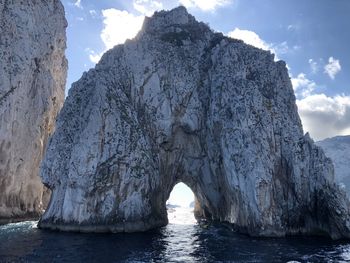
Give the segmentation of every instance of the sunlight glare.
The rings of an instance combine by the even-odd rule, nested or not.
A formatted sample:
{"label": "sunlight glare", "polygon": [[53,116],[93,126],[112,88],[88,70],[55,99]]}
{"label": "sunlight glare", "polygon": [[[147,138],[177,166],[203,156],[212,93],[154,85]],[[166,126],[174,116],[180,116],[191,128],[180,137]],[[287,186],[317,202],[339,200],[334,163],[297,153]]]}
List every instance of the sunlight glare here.
{"label": "sunlight glare", "polygon": [[194,194],[188,186],[183,183],[178,183],[173,189],[167,202],[167,206],[168,218],[170,224],[187,225],[191,225],[196,223],[194,216],[193,210],[194,198]]}

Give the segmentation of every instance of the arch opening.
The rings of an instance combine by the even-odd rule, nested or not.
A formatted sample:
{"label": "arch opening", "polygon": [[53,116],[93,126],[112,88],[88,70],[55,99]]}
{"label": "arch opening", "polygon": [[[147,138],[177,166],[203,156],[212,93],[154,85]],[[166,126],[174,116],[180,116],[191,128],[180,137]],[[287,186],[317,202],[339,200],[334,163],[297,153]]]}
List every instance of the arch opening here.
{"label": "arch opening", "polygon": [[197,220],[196,220],[194,215],[195,199],[195,195],[191,188],[184,183],[180,182],[175,185],[171,191],[168,199],[166,202],[167,215],[169,223],[170,224],[187,225],[196,224]]}

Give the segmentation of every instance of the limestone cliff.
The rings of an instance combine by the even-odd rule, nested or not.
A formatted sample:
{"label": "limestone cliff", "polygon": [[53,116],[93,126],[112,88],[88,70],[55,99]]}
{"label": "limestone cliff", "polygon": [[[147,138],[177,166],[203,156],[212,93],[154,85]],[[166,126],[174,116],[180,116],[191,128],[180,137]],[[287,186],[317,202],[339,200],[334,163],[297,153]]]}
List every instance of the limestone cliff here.
{"label": "limestone cliff", "polygon": [[321,147],[324,151],[327,157],[331,159],[334,165],[335,175],[336,180],[347,193],[350,197],[350,136],[335,136],[337,137],[328,138],[324,140],[316,142],[317,145]]}
{"label": "limestone cliff", "polygon": [[197,197],[196,214],[207,219],[229,222],[239,231],[258,236],[281,236],[293,234],[325,234],[333,238],[350,237],[349,224],[349,204],[344,194],[334,183],[332,163],[303,131],[295,103],[295,98],[285,63],[281,61],[275,62],[272,54],[214,32],[203,23],[199,23],[182,6],[173,10],[155,13],[152,18],[146,18],[142,29],[136,38],[114,48],[106,53],[96,67],[83,75],[73,86],[58,119],[56,132],[50,140],[41,170],[41,176],[44,182],[53,192],[50,204],[38,225],[43,228],[77,231],[113,232],[126,231],[141,231],[167,224],[166,202],[174,185],[181,181],[189,185]]}
{"label": "limestone cliff", "polygon": [[0,0],[0,222],[39,217],[48,198],[47,194],[43,196],[43,185],[39,176],[39,166],[48,137],[54,131],[55,118],[63,104],[67,65],[64,53],[66,45],[65,29],[67,25],[64,15],[64,9],[59,0],[19,1]]}

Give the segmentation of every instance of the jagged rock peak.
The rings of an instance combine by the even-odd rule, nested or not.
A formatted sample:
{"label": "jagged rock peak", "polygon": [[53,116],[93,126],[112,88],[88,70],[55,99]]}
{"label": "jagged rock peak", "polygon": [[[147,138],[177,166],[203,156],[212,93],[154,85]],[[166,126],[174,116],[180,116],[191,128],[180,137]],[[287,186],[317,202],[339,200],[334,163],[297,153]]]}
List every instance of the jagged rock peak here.
{"label": "jagged rock peak", "polygon": [[146,31],[151,31],[149,32],[155,31],[164,30],[171,26],[178,25],[184,25],[191,24],[195,22],[196,22],[195,18],[187,12],[186,8],[182,6],[180,6],[176,8],[169,11],[164,11],[155,12],[153,16],[149,18],[150,17],[146,17],[143,28]]}
{"label": "jagged rock peak", "polygon": [[67,65],[65,56],[66,42],[65,30],[67,26],[63,6],[59,0],[14,1],[0,0],[0,223],[4,222],[38,218],[46,207],[50,193],[45,190],[39,176],[39,167],[49,135],[53,133],[55,125],[55,119],[64,102]]}
{"label": "jagged rock peak", "polygon": [[142,29],[138,35],[137,39],[141,36],[145,35],[149,35],[153,37],[159,37],[165,40],[176,42],[179,45],[183,45],[187,41],[205,40],[209,35],[213,33],[209,27],[205,24],[196,20],[193,16],[188,13],[185,7],[181,6],[169,11],[165,11],[155,12],[152,17],[146,17],[144,21]]}
{"label": "jagged rock peak", "polygon": [[38,225],[43,228],[58,229],[70,231],[120,232],[142,231],[167,224],[166,202],[173,187],[179,182],[187,184],[196,195],[195,211],[197,217],[231,223],[237,230],[256,236],[280,236],[302,234],[323,234],[335,238],[350,237],[349,202],[344,194],[334,182],[332,163],[308,135],[304,136],[295,101],[294,93],[285,63],[275,62],[271,53],[253,47],[211,31],[205,24],[197,22],[181,7],[167,12],[163,11],[146,20],[144,28],[136,38],[105,53],[96,67],[83,75],[72,87],[57,121],[57,128],[48,145],[47,152],[42,163],[41,174],[43,181],[53,192],[50,204]]}

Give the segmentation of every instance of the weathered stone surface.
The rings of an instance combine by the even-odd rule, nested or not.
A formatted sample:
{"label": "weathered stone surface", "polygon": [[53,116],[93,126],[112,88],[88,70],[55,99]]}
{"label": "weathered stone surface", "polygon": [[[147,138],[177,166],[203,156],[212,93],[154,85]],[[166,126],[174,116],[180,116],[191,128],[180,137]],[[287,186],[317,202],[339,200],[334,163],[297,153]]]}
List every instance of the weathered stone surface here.
{"label": "weathered stone surface", "polygon": [[96,67],[83,75],[73,86],[58,119],[56,131],[51,139],[42,165],[41,176],[44,182],[53,192],[50,204],[38,225],[43,228],[77,231],[141,231],[167,224],[166,202],[174,185],[181,181],[190,186],[196,196],[196,215],[208,219],[230,222],[237,230],[256,236],[280,236],[298,234],[325,234],[333,238],[350,237],[349,224],[349,204],[344,194],[334,183],[332,163],[303,131],[295,103],[295,98],[285,63],[281,61],[274,62],[274,55],[211,31],[204,23],[198,23],[182,6],[168,12],[162,11],[145,20],[143,28],[136,38],[114,48],[106,53]]}
{"label": "weathered stone surface", "polygon": [[336,180],[347,193],[350,197],[350,136],[335,136],[337,137],[328,138],[324,140],[316,142],[317,145],[321,147],[324,151],[327,157],[331,159],[334,165],[335,175]]}
{"label": "weathered stone surface", "polygon": [[5,222],[31,218],[37,218],[43,213],[43,185],[39,176],[39,165],[43,155],[45,145],[48,137],[54,130],[55,118],[63,104],[67,65],[64,53],[66,45],[65,29],[67,25],[64,15],[64,10],[59,0],[17,1],[0,0],[0,223]]}

